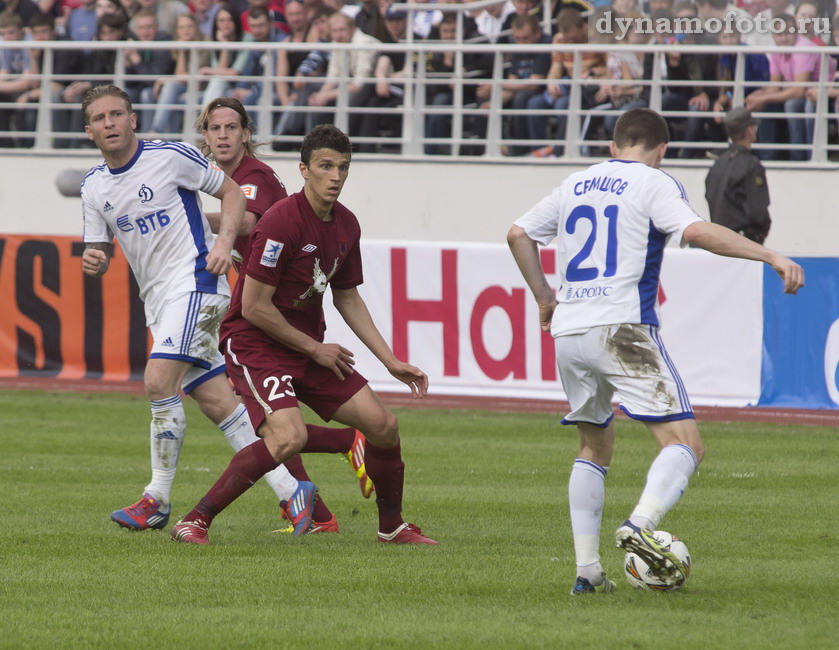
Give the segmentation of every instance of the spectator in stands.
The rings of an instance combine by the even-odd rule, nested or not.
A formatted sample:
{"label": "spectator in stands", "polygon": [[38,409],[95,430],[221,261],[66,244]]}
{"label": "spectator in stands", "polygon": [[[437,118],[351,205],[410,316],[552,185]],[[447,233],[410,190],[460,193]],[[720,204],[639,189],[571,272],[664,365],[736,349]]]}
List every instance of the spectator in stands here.
{"label": "spectator in stands", "polygon": [[528,17],[532,17],[536,19],[537,25],[542,21],[543,5],[540,0],[512,0],[514,7],[514,12],[508,15],[502,26],[502,32],[508,33],[499,37],[498,43],[513,44],[515,40],[511,33],[513,22],[517,16]]}
{"label": "spectator in stands", "polygon": [[503,26],[510,15],[515,13],[515,6],[511,0],[500,0],[497,3],[476,11],[472,16],[475,22],[478,33],[486,38],[489,43],[496,43],[499,39]]}
{"label": "spectator in stands", "polygon": [[[742,31],[742,39],[745,44],[753,46],[765,45],[762,34],[755,28],[755,24],[750,14],[725,0],[695,0],[695,5],[699,17],[706,25],[710,19],[720,20],[724,25],[728,16],[729,24],[733,24]],[[708,30],[703,34],[696,35],[697,44],[716,44],[716,30]]]}
{"label": "spectator in stands", "polygon": [[179,16],[191,13],[185,3],[175,0],[137,0],[140,9],[151,9],[156,15],[159,29],[171,35],[175,35],[177,20]]}
{"label": "spectator in stands", "polygon": [[[542,33],[538,20],[535,15],[517,13],[512,21],[512,33],[514,43],[523,49],[508,56],[509,67],[506,77],[506,83],[500,84],[502,107],[524,112],[511,116],[504,123],[511,139],[527,140],[531,138],[528,123],[529,116],[525,112],[531,99],[545,92],[545,81],[551,66],[551,53],[530,51],[525,48],[529,45],[550,43],[550,37]],[[478,86],[476,94],[483,107],[487,107],[493,90],[493,83],[486,83]],[[506,155],[521,155],[529,151],[530,147],[518,144],[506,147]],[[485,127],[481,123],[478,128],[484,133]],[[532,82],[523,85],[520,81]]]}
{"label": "spectator in stands", "polygon": [[[40,80],[19,95],[16,100],[20,107],[17,117],[17,129],[21,131],[32,132],[36,131],[38,110],[35,106],[40,99],[41,95]],[[29,24],[30,33],[32,41],[52,41],[59,40],[55,31],[55,17],[50,13],[39,12],[33,16]],[[37,48],[33,48],[29,51],[30,63],[32,71],[37,74],[42,70],[44,50]],[[22,138],[19,146],[32,146],[32,138]],[[54,53],[54,61],[58,58]],[[58,50],[58,57],[62,56]]]}
{"label": "spectator in stands", "polygon": [[616,17],[630,17],[630,15],[634,15],[640,13],[638,5],[638,0],[611,0],[611,10]]}
{"label": "spectator in stands", "polygon": [[[819,82],[821,56],[817,53],[773,53],[769,55],[770,67],[770,83],[783,82]],[[753,91],[745,99],[746,108],[754,112],[765,110],[767,106],[780,106],[785,114],[808,112],[807,104],[806,87],[789,87],[771,86]],[[813,122],[812,118],[786,117],[790,144],[811,144],[813,135]],[[805,36],[795,34],[795,19],[791,16],[786,15],[782,17],[788,29],[773,34],[777,46],[812,46],[812,42]],[[809,149],[792,149],[789,153],[791,160],[801,161],[809,159]],[[828,68],[829,79],[833,79],[836,72],[836,62],[832,57],[828,57]],[[809,112],[814,111],[811,105]]]}
{"label": "spectator in stands", "polygon": [[763,244],[769,232],[771,221],[768,209],[770,202],[765,170],[760,161],[750,150],[757,139],[757,121],[745,107],[732,108],[725,117],[724,126],[731,141],[730,148],[719,156],[706,177],[706,195],[711,221],[724,226],[759,244]]}
{"label": "spectator in stands", "polygon": [[[277,50],[276,61],[276,73],[278,77],[275,87],[275,92],[281,109],[304,107],[308,105],[308,96],[318,88],[315,84],[304,83],[297,84],[284,78],[297,77],[300,66],[308,59],[311,51],[301,50],[292,51],[283,48]],[[304,43],[309,41],[311,25],[306,16],[305,6],[298,0],[288,0],[285,7],[285,14],[289,29],[289,43]],[[305,112],[282,110],[273,131],[278,135],[302,134],[305,122]],[[314,76],[316,72],[324,73],[326,61],[322,60],[312,68],[307,68],[299,75],[303,77]],[[322,22],[327,23],[328,19],[325,8],[321,17]]]}
{"label": "spectator in stands", "polygon": [[[86,52],[78,50],[79,59],[68,57],[67,69],[73,73],[89,76],[90,81],[85,80],[71,81],[60,94],[60,102],[72,105],[72,110],[62,109],[56,110],[53,116],[55,131],[79,133],[83,130],[83,116],[77,108],[86,92],[95,85],[104,85],[112,82],[115,73],[116,49],[97,49]],[[127,24],[124,18],[118,14],[105,14],[98,20],[96,40],[104,42],[124,42],[127,37]],[[69,141],[71,145],[88,146],[89,140],[74,140]],[[59,142],[56,147],[68,146]]]}
{"label": "spectator in stands", "polygon": [[285,3],[285,0],[247,0],[248,8],[240,16],[240,21],[246,33],[251,33],[249,18],[253,10],[258,8],[266,11],[273,30],[284,34],[288,32],[288,26],[283,12]]}
{"label": "spectator in stands", "polygon": [[[13,49],[3,48],[0,52],[0,102],[16,102],[22,95],[38,85],[36,77],[38,71],[27,48]],[[2,13],[0,17],[0,37],[4,43],[23,42],[24,38],[23,24],[19,15],[14,13]],[[22,130],[24,113],[13,108],[1,108],[0,113],[0,131]],[[0,147],[12,147],[18,144],[12,135],[0,135]],[[21,75],[30,75],[28,78]]]}
{"label": "spectator in stands", "polygon": [[[252,78],[246,81],[239,81],[234,87],[233,96],[246,106],[251,106],[257,104],[263,92],[263,83],[258,78],[266,74],[273,75],[274,70],[275,56],[273,49],[269,44],[279,42],[286,39],[287,35],[275,28],[267,9],[263,7],[253,7],[248,14],[248,24],[252,42],[266,44],[265,49],[250,50],[241,76]],[[273,83],[265,91],[273,94]],[[266,62],[268,66],[267,71],[265,66]]]}
{"label": "spectator in stands", "polygon": [[[371,85],[368,80],[372,74],[379,41],[356,27],[354,20],[343,14],[335,13],[329,19],[331,38],[334,43],[352,43],[357,46],[367,46],[354,49],[347,55],[339,52],[333,53],[327,69],[326,80],[322,87],[309,97],[309,105],[313,110],[307,116],[307,133],[318,124],[332,122],[332,115],[319,113],[316,109],[335,104],[339,93],[339,82],[346,81],[349,98],[347,105],[351,108],[364,106],[371,93]],[[350,114],[349,129],[351,136],[357,134],[360,115]]]}
{"label": "spectator in stands", "polygon": [[[172,107],[173,105],[184,104],[191,74],[190,60],[193,55],[197,58],[197,69],[207,67],[210,62],[211,52],[207,50],[192,51],[185,49],[174,49],[171,54],[174,61],[174,76],[161,78],[154,83],[153,96],[157,103],[149,130],[150,133],[174,133],[181,131],[184,111]],[[177,17],[175,31],[175,42],[198,42],[206,40],[194,16],[190,12]]]}
{"label": "spectator in stands", "polygon": [[96,0],[95,4],[95,8],[97,20],[106,13],[117,14],[123,17],[127,21],[129,17],[124,6],[119,0]]}
{"label": "spectator in stands", "polygon": [[[615,43],[618,47],[609,51],[607,57],[607,66],[612,80],[631,81],[644,79],[644,52],[632,52],[621,49],[621,44],[636,45],[642,45],[648,43],[651,37],[640,29],[638,21],[644,16],[638,11],[629,11],[621,16],[632,21],[629,26],[623,39],[616,39]],[[611,109],[618,111],[624,111],[633,108],[647,107],[647,102],[644,98],[644,85],[607,84],[606,89],[607,98]],[[603,121],[607,138],[610,139],[619,115],[605,117]]]}
{"label": "spectator in stands", "polygon": [[[543,92],[532,97],[527,106],[529,110],[543,110],[552,108],[557,111],[565,111],[569,109],[570,95],[570,85],[560,81],[570,79],[574,71],[575,54],[561,46],[568,44],[585,44],[589,42],[589,30],[585,19],[580,12],[572,8],[566,8],[559,12],[557,19],[557,32],[551,41],[557,48],[551,55],[551,63],[547,76],[550,83],[545,87]],[[594,105],[594,97],[600,86],[599,80],[608,76],[607,58],[603,52],[580,52],[581,79],[589,79],[598,83],[582,86],[582,108],[586,109]],[[529,138],[538,142],[551,139],[548,130],[549,120],[547,115],[534,115],[528,117]],[[556,116],[556,139],[565,139],[566,133],[567,115],[558,112]],[[537,156],[561,155],[564,147],[543,146],[532,150],[531,154]]]}
{"label": "spectator in stands", "polygon": [[[388,52],[382,54],[377,58],[374,70],[375,83],[365,106],[369,108],[386,109],[384,113],[366,113],[360,116],[358,136],[362,139],[378,137],[383,129],[397,135],[401,134],[402,116],[393,109],[403,103],[404,96],[404,79],[412,75],[413,71],[408,64],[408,58],[404,52]],[[408,17],[406,12],[387,9],[385,13],[385,23],[389,38],[388,42],[404,42],[407,34],[407,25]],[[363,153],[377,151],[377,145],[357,140],[357,151]]]}
{"label": "spectator in stands", "polygon": [[[441,83],[427,86],[426,91],[426,103],[435,108],[453,106],[455,83],[465,78],[472,80],[490,78],[492,69],[492,55],[474,54],[464,54],[462,74],[455,68],[456,57],[455,50],[430,52],[426,56],[426,69],[429,74],[441,79]],[[425,138],[447,138],[451,136],[452,126],[452,114],[448,111],[444,113],[430,113],[425,117]],[[455,42],[457,31],[457,16],[453,13],[447,13],[438,27],[439,40],[447,42]],[[463,106],[473,105],[476,100],[476,84],[464,82],[462,90],[462,100]],[[451,150],[446,146],[434,143],[425,143],[424,152],[429,155],[443,154]],[[464,123],[470,122],[471,118],[464,117]]]}
{"label": "spectator in stands", "polygon": [[214,33],[215,17],[222,4],[210,0],[192,0],[190,4],[192,12],[198,22],[202,33],[209,39],[213,39]]}
{"label": "spectator in stands", "polygon": [[[210,66],[198,69],[201,76],[211,76],[206,87],[202,104],[206,106],[212,99],[228,95],[230,89],[235,80],[243,71],[250,55],[247,50],[218,49],[212,53]],[[243,41],[243,30],[237,13],[228,3],[222,3],[216,12],[213,28],[213,41],[225,43],[237,43]],[[246,40],[253,38],[249,35]]]}
{"label": "spectator in stands", "polygon": [[807,38],[815,45],[820,46],[825,46],[830,37],[829,20],[819,18],[819,7],[816,0],[799,0],[796,6],[794,15],[796,22],[798,34]]}
{"label": "spectator in stands", "polygon": [[[717,79],[721,81],[733,81],[737,75],[736,67],[738,59],[737,55],[730,52],[730,48],[741,45],[741,35],[734,30],[731,34],[722,29],[718,36],[718,41],[724,52],[717,57]],[[769,61],[764,53],[747,53],[742,58],[744,67],[743,77],[746,82],[764,83],[769,80]],[[732,86],[724,86],[717,89],[718,94],[711,109],[716,113],[724,113],[731,108],[734,90]],[[746,86],[743,93],[747,95],[758,89],[759,86]],[[714,123],[720,126],[723,122],[723,116],[719,115],[714,118]]]}
{"label": "spectator in stands", "polygon": [[129,20],[141,7],[138,0],[119,0],[123,7]]}
{"label": "spectator in stands", "polygon": [[[126,75],[144,76],[142,79],[128,79],[125,84],[125,90],[133,104],[152,104],[156,102],[155,87],[158,80],[173,73],[174,65],[172,53],[164,49],[149,49],[138,47],[124,50]],[[145,43],[169,40],[163,31],[159,30],[155,13],[149,9],[140,9],[131,20],[132,34],[129,40],[138,43]],[[149,128],[152,111],[147,109],[140,112],[142,125],[140,130],[145,130]]]}
{"label": "spectator in stands", "polygon": [[[763,25],[769,25],[772,18],[778,18],[784,15],[795,15],[795,4],[789,0],[765,0],[765,8],[759,11],[755,16],[760,18]],[[749,44],[766,48],[770,48],[775,45],[771,33],[768,29],[764,29],[762,33],[756,34]]]}
{"label": "spectator in stands", "polygon": [[22,25],[28,25],[31,20],[39,11],[38,5],[30,0],[0,0],[0,14],[16,15],[19,16]]}
{"label": "spectator in stands", "polygon": [[66,25],[66,32],[71,41],[86,41],[93,40],[97,32],[97,23],[96,0],[83,0],[82,5],[71,11],[68,17]]}
{"label": "spectator in stands", "polygon": [[[833,74],[832,83],[825,88],[828,101],[827,110],[830,113],[839,113],[839,71]],[[806,89],[806,97],[808,101],[808,106],[815,108],[818,101],[820,88],[817,86],[813,86]],[[832,21],[832,44],[839,47],[839,16],[835,16]]]}
{"label": "spectator in stands", "polygon": [[363,0],[361,3],[361,8],[359,12],[355,17],[355,21],[359,30],[366,34],[371,36],[380,42],[384,42],[387,38],[387,31],[384,22],[384,17],[380,11],[379,0]]}

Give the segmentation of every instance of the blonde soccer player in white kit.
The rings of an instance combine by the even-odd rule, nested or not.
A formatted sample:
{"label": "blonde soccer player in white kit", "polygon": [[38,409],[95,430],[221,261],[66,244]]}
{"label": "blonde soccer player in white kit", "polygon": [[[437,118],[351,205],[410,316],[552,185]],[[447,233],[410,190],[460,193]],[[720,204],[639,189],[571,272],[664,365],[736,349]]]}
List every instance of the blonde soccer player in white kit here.
{"label": "blonde soccer player in white kit", "polygon": [[[672,585],[685,581],[687,568],[651,535],[663,517],[678,501],[703,456],[704,448],[685,387],[659,336],[657,300],[659,276],[665,246],[671,237],[681,246],[694,245],[720,255],[760,261],[770,265],[784,281],[786,293],[794,293],[805,284],[803,270],[794,261],[718,225],[704,221],[691,209],[681,183],[659,169],[670,138],[665,120],[653,110],[639,108],[625,111],[617,122],[610,147],[613,159],[573,174],[513,224],[507,238],[511,251],[537,302],[542,329],[554,335],[560,377],[572,410],[561,422],[578,426],[580,447],[569,481],[569,506],[578,572],[571,595],[612,591],[615,585],[606,577],[600,562],[599,543],[605,483],[615,441],[612,400],[616,395],[622,411],[645,424],[662,448],[650,468],[642,495],[628,519],[615,532],[617,546],[641,554],[661,580]],[[551,290],[539,261],[538,247],[557,239],[559,290]]]}
{"label": "blonde soccer player in white kit", "polygon": [[[144,381],[151,408],[150,438],[152,477],[140,500],[109,515],[116,524],[132,530],[161,529],[169,522],[170,494],[187,425],[180,391],[195,398],[203,413],[220,428],[236,452],[258,440],[245,408],[232,392],[225,374],[225,362],[218,350],[218,327],[229,305],[230,291],[225,275],[231,265],[231,248],[245,212],[246,200],[240,187],[204,157],[194,146],[183,143],[138,140],[135,133],[136,117],[126,93],[113,84],[91,88],[82,102],[86,132],[103,154],[104,162],[89,171],[82,184],[85,251],[82,258],[82,270],[90,276],[102,276],[108,268],[115,235],[137,280],[154,343],[145,371]],[[290,499],[307,482],[294,479],[280,466],[265,478],[280,499]],[[201,206],[199,190],[221,199],[220,234],[215,241]]]}

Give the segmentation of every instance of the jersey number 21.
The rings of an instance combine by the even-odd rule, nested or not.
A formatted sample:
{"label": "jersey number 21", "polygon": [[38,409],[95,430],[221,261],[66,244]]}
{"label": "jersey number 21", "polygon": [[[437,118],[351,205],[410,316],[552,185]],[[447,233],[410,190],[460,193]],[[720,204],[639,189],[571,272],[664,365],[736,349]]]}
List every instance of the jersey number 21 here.
{"label": "jersey number 21", "polygon": [[[574,234],[579,221],[585,220],[590,222],[590,232],[580,251],[572,258],[567,267],[565,277],[570,282],[578,282],[594,280],[599,276],[600,270],[594,266],[581,267],[591,254],[598,234],[598,217],[596,209],[589,205],[578,205],[571,212],[565,224],[565,229],[568,234]],[[617,264],[617,230],[618,206],[613,204],[605,207],[603,213],[607,223],[606,263],[603,277],[611,277],[615,275]]]}

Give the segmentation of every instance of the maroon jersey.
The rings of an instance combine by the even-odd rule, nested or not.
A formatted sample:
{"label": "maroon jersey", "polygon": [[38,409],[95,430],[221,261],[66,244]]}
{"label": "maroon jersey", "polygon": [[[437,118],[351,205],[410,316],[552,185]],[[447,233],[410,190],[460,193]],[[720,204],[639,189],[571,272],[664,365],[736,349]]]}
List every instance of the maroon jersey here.
{"label": "maroon jersey", "polygon": [[233,291],[230,308],[221,325],[220,338],[222,342],[233,334],[246,333],[276,345],[280,344],[242,317],[242,297],[245,275],[276,288],[272,298],[273,304],[294,327],[319,341],[323,340],[324,330],[322,304],[324,291],[329,283],[334,289],[350,289],[363,282],[360,248],[360,227],[354,214],[339,203],[333,204],[331,221],[323,221],[316,216],[302,190],[277,203],[266,212],[252,233],[243,273]]}
{"label": "maroon jersey", "polygon": [[[246,210],[256,215],[257,221],[276,202],[288,196],[284,185],[268,165],[252,157],[245,155],[232,175],[232,179],[241,187],[247,199]],[[248,249],[248,236],[238,236],[234,243],[234,248],[240,255],[234,255],[234,263],[239,272],[238,257],[244,257]]]}

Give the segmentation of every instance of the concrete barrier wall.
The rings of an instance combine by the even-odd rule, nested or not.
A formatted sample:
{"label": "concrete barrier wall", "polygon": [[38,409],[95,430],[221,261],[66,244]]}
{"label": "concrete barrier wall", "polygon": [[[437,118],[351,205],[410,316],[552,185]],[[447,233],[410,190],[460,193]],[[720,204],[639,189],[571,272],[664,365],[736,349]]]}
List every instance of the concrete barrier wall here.
{"label": "concrete barrier wall", "polygon": [[[581,165],[538,160],[531,164],[512,164],[501,161],[474,162],[414,161],[397,158],[373,161],[356,159],[341,200],[360,217],[364,238],[409,241],[503,242],[510,223]],[[80,199],[61,196],[56,182],[72,187],[77,186],[83,172],[102,160],[85,152],[71,151],[61,155],[17,152],[0,158],[3,172],[0,176],[0,233],[73,235],[82,233]],[[789,254],[817,256],[839,255],[839,176],[835,169],[821,168],[776,169],[767,172],[772,202],[773,227],[767,245]],[[665,168],[683,183],[694,208],[707,219],[704,184],[707,167],[678,167],[674,165]],[[291,191],[297,191],[302,183],[295,158],[265,157]],[[215,200],[209,197],[204,206],[210,206]]]}

